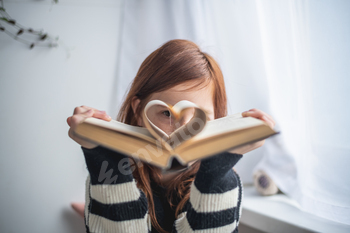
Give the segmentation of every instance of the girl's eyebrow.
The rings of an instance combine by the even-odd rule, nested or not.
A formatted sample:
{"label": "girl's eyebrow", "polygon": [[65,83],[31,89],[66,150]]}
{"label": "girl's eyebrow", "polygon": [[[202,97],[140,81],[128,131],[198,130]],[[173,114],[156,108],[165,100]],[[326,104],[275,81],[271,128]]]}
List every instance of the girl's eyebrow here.
{"label": "girl's eyebrow", "polygon": [[167,107],[160,105],[155,105],[154,107],[157,109],[167,109]]}

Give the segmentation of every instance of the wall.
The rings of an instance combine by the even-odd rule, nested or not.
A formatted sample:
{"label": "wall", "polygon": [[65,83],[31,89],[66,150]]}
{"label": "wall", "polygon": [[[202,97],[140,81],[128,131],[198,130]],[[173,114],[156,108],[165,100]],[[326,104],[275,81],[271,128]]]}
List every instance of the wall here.
{"label": "wall", "polygon": [[35,48],[31,50],[26,46],[14,40],[3,33],[0,33],[0,104],[1,108],[0,121],[0,184],[1,188],[0,203],[0,232],[48,232],[52,233],[71,232],[84,232],[83,219],[71,210],[70,202],[84,200],[84,186],[87,173],[80,147],[67,136],[68,128],[66,118],[73,113],[74,107],[83,104],[112,112],[111,99],[116,71],[118,48],[118,38],[122,1],[97,1],[59,0],[59,4],[54,4],[50,1],[4,1],[6,11],[21,24],[36,29],[43,29],[55,36],[59,36],[59,48]]}

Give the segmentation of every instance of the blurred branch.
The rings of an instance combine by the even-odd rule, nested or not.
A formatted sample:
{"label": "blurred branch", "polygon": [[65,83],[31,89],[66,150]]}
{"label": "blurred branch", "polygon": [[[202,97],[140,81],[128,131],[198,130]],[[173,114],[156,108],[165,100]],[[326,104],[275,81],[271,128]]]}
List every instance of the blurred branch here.
{"label": "blurred branch", "polygon": [[[3,0],[0,0],[0,33],[4,33],[8,35],[14,39],[29,46],[31,49],[36,46],[45,47],[54,47],[58,46],[58,37],[54,38],[47,33],[42,30],[35,30],[31,28],[24,27],[24,26],[16,22],[6,11],[4,5]],[[58,3],[58,0],[53,0],[54,3]]]}

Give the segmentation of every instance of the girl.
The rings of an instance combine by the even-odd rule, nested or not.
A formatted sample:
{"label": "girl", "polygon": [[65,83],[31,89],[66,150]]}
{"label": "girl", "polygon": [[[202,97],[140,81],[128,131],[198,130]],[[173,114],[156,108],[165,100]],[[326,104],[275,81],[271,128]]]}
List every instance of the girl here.
{"label": "girl", "polygon": [[[87,232],[190,232],[198,230],[205,232],[238,232],[237,228],[241,214],[242,186],[238,175],[232,168],[245,153],[263,145],[264,141],[241,147],[232,151],[223,152],[201,161],[195,161],[187,169],[164,175],[160,169],[145,163],[136,162],[132,160],[121,168],[118,164],[126,156],[95,144],[78,137],[74,132],[75,126],[88,117],[99,118],[108,121],[112,120],[105,112],[85,106],[75,108],[73,116],[66,118],[70,127],[69,136],[82,146],[89,174],[86,184],[85,223]],[[146,104],[151,100],[157,99],[173,105],[182,100],[188,100],[205,109],[208,113],[209,121],[226,116],[227,112],[227,103],[223,75],[218,65],[210,55],[201,51],[197,45],[192,42],[184,40],[171,40],[148,56],[142,64],[135,78],[117,117],[119,121],[136,126],[144,126],[142,121],[141,114]],[[169,134],[177,128],[170,123],[172,114],[166,109],[157,109],[152,122]],[[261,110],[253,109],[243,113],[243,117],[249,116],[261,119],[271,127],[275,124],[272,118]],[[181,124],[185,124],[190,117],[185,116]],[[124,172],[127,168],[131,172]]]}

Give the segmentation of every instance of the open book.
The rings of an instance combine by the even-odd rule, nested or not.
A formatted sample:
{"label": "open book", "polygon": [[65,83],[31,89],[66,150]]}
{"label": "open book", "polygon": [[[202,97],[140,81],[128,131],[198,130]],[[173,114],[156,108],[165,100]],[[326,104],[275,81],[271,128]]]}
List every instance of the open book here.
{"label": "open book", "polygon": [[[98,144],[103,146],[165,169],[169,169],[177,164],[185,166],[192,161],[214,155],[221,152],[229,150],[257,141],[264,139],[277,133],[264,122],[251,117],[242,117],[240,113],[209,121],[205,111],[193,103],[185,100],[179,102],[173,106],[171,106],[159,100],[153,100],[146,105],[143,114],[143,122],[145,127],[132,126],[113,120],[109,122],[94,118],[88,118],[76,127],[75,133]],[[167,119],[175,130],[169,135],[160,128],[156,117],[160,110],[167,110],[169,115]],[[179,124],[189,111],[192,116],[186,124]]]}

